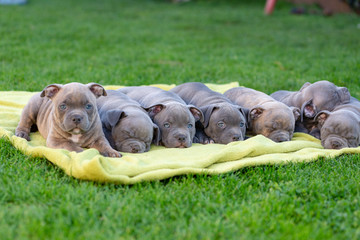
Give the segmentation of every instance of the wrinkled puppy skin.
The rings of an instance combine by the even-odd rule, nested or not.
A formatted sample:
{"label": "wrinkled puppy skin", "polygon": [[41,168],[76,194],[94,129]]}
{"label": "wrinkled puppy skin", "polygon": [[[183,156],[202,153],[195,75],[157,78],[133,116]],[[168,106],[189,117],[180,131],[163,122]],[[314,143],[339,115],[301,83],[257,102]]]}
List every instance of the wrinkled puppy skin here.
{"label": "wrinkled puppy skin", "polygon": [[16,136],[30,140],[29,135],[32,126],[36,125],[40,133],[46,140],[46,146],[53,148],[63,148],[72,151],[81,152],[85,148],[96,148],[102,155],[110,157],[121,157],[120,153],[111,148],[103,133],[100,119],[97,111],[96,102],[96,98],[102,96],[106,96],[106,92],[101,85],[94,83],[90,83],[86,85],[79,83],[70,83],[65,85],[55,84],[49,85],[40,93],[33,96],[23,110],[20,120],[15,132]]}
{"label": "wrinkled puppy skin", "polygon": [[239,141],[244,140],[246,128],[246,117],[248,113],[247,109],[234,104],[222,94],[211,90],[205,84],[198,82],[190,82],[179,85],[169,91],[171,91],[179,95],[187,104],[191,104],[196,106],[204,113],[204,121],[200,124],[197,125],[197,129],[195,141],[205,144],[210,142],[225,144],[235,141]]}
{"label": "wrinkled puppy skin", "polygon": [[150,146],[155,135],[156,140],[158,132],[158,127],[153,123],[145,109],[137,102],[131,99],[122,92],[108,89],[106,97],[101,97],[97,99],[97,105],[101,121],[102,121],[104,133],[110,144],[113,148],[121,152],[138,153],[146,152],[150,150]]}
{"label": "wrinkled puppy skin", "polygon": [[138,87],[127,87],[116,90],[125,94],[132,99],[140,103],[141,106],[146,109],[150,117],[159,128],[158,138],[154,140],[156,145],[162,145],[169,148],[187,148],[192,146],[193,140],[195,133],[195,123],[198,121],[203,121],[203,113],[196,107],[191,105],[187,105],[180,97],[173,93],[156,87],[146,86],[142,86]]}
{"label": "wrinkled puppy skin", "polygon": [[270,96],[276,100],[282,102],[287,105],[295,107],[300,108],[300,119],[296,121],[295,132],[303,132],[311,134],[315,137],[320,138],[320,131],[317,127],[317,125],[313,118],[320,112],[324,110],[331,111],[337,106],[348,103],[350,100],[350,93],[346,87],[338,87],[329,81],[323,80],[324,81],[319,81],[312,84],[307,82],[302,87],[299,91],[294,92],[281,90],[273,93]]}
{"label": "wrinkled puppy skin", "polygon": [[290,107],[274,99],[266,94],[249,88],[241,87],[236,87],[225,92],[224,95],[228,98],[235,104],[242,106],[249,109],[248,121],[247,130],[248,128],[248,133],[254,135],[261,134],[276,142],[288,141],[292,138],[295,126],[295,121],[300,117],[300,109],[295,107]]}
{"label": "wrinkled puppy skin", "polygon": [[321,141],[324,148],[328,149],[332,149],[351,148],[358,147],[360,143],[360,102],[352,96],[349,103],[342,105],[336,107],[332,112],[328,111],[323,111],[319,112],[315,118],[316,123],[317,123],[320,130]]}

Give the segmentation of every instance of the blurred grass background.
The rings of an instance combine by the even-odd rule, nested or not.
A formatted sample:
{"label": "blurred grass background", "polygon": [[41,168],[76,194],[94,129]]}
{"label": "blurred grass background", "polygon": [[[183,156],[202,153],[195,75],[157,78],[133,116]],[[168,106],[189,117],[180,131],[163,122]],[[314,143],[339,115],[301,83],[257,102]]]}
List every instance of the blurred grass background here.
{"label": "blurred grass background", "polygon": [[28,5],[20,6],[0,6],[1,35],[0,44],[0,88],[4,90],[17,90],[40,91],[45,85],[53,83],[82,82],[95,82],[106,84],[136,85],[154,83],[180,83],[192,81],[223,83],[237,81],[242,85],[268,93],[281,89],[298,90],[305,81],[313,82],[324,79],[349,88],[352,94],[358,97],[359,87],[360,52],[359,43],[360,30],[357,25],[360,21],[356,15],[336,15],[332,17],[324,17],[320,15],[303,15],[299,16],[290,14],[291,5],[280,1],[272,16],[264,16],[263,9],[264,1],[194,1],[181,4],[172,4],[167,1],[109,1],[81,0],[74,2],[69,0],[53,1],[30,0]]}

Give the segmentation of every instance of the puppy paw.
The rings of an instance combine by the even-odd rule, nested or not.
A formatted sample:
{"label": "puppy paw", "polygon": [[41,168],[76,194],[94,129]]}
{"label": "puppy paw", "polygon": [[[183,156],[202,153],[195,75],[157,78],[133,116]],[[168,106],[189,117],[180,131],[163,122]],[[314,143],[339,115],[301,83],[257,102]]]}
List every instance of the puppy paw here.
{"label": "puppy paw", "polygon": [[211,144],[215,143],[213,139],[209,138],[208,137],[205,141],[205,144]]}
{"label": "puppy paw", "polygon": [[205,135],[200,135],[202,136],[198,136],[198,142],[202,144],[209,144],[214,143],[214,140],[209,137]]}
{"label": "puppy paw", "polygon": [[203,140],[203,144],[213,144],[214,142],[214,140],[210,138],[204,138]]}
{"label": "puppy paw", "polygon": [[23,131],[18,131],[14,134],[18,137],[20,137],[26,139],[28,141],[30,141],[30,138],[28,133]]}
{"label": "puppy paw", "polygon": [[122,157],[122,156],[118,151],[112,150],[107,150],[109,151],[101,152],[102,155],[106,157],[110,157],[117,158]]}

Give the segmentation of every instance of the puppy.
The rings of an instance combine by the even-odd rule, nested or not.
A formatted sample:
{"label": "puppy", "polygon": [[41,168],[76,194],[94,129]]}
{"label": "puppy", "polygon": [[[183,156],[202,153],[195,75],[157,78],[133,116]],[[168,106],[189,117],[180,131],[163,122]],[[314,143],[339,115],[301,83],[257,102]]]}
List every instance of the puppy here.
{"label": "puppy", "polygon": [[126,95],[120,91],[108,90],[106,97],[101,97],[97,99],[97,105],[101,121],[102,121],[104,133],[110,144],[116,150],[124,152],[137,153],[145,152],[150,150],[150,146],[154,135],[157,136],[158,132],[158,127],[153,123],[148,114],[141,106],[139,103],[131,99]]}
{"label": "puppy", "polygon": [[276,100],[282,102],[287,105],[296,107],[300,108],[301,112],[300,119],[296,122],[295,131],[309,133],[315,137],[320,138],[320,131],[317,127],[314,118],[318,112],[325,110],[332,111],[336,106],[348,103],[350,100],[350,93],[346,87],[338,87],[332,83],[324,80],[325,81],[319,81],[312,84],[308,82],[304,84],[300,90],[296,92],[286,91],[279,91],[275,92],[270,95],[272,97]]}
{"label": "puppy", "polygon": [[119,89],[118,90],[134,100],[139,102],[141,106],[145,108],[154,122],[159,128],[160,131],[159,138],[154,142],[158,145],[163,145],[169,148],[187,148],[191,146],[195,133],[195,121],[203,121],[203,115],[201,111],[194,106],[188,105],[178,96],[171,92],[166,91],[156,87],[144,86],[139,87],[127,87]]}
{"label": "puppy", "polygon": [[170,90],[170,91],[179,95],[187,104],[191,104],[197,106],[204,113],[204,122],[198,125],[197,132],[196,141],[203,143],[215,142],[216,143],[226,144],[235,141],[244,140],[246,128],[246,116],[248,112],[245,108],[235,105],[223,95],[217,92],[210,90],[205,84],[198,82],[188,82],[180,85]]}
{"label": "puppy", "polygon": [[349,103],[335,107],[335,109],[331,112],[327,111],[323,111],[319,112],[315,118],[316,123],[317,123],[320,130],[321,140],[323,147],[327,149],[338,149],[350,147],[358,147],[360,143],[360,102],[352,96]]}
{"label": "puppy", "polygon": [[241,87],[233,88],[225,92],[224,95],[236,104],[249,109],[248,122],[248,131],[254,135],[261,134],[276,142],[288,141],[292,138],[295,126],[295,122],[300,115],[300,109],[295,107],[289,107],[283,103],[277,101],[268,95],[264,93],[248,88]]}
{"label": "puppy", "polygon": [[29,135],[32,126],[36,125],[40,133],[46,140],[46,146],[53,148],[63,148],[72,151],[81,152],[85,148],[96,148],[102,155],[112,157],[121,157],[120,153],[111,148],[103,133],[100,119],[97,111],[96,102],[96,98],[102,96],[106,96],[106,92],[102,86],[95,83],[91,83],[86,85],[79,83],[70,83],[65,85],[55,84],[49,85],[40,93],[33,96],[23,110],[20,121],[15,132],[16,136],[30,140]]}

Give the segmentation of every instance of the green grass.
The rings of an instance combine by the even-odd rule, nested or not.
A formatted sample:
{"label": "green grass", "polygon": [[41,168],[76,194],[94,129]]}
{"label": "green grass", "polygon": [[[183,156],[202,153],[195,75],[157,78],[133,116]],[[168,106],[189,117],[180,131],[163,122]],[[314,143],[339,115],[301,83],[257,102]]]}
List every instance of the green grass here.
{"label": "green grass", "polygon": [[[292,5],[280,2],[272,16],[263,16],[264,1],[193,1],[183,4],[172,4],[166,1],[54,0],[30,0],[26,6],[0,6],[0,91],[14,90],[41,91],[48,83],[97,82],[102,84],[135,85],[158,83],[180,83],[191,81],[222,83],[237,81],[242,85],[269,93],[280,89],[297,90],[307,81],[312,82],[325,79],[348,88],[353,96],[360,98],[360,58],[358,16],[340,15],[329,17],[314,15],[296,16],[289,14]],[[333,159],[320,159],[316,162],[247,168],[231,173],[214,176],[200,175],[188,175],[127,186],[80,181],[67,176],[61,170],[44,159],[24,156],[4,139],[0,139],[0,235],[2,239],[230,239],[360,239],[360,166],[359,155],[348,155]]]}

